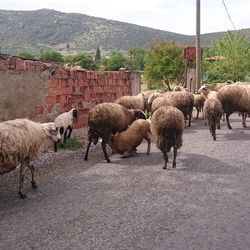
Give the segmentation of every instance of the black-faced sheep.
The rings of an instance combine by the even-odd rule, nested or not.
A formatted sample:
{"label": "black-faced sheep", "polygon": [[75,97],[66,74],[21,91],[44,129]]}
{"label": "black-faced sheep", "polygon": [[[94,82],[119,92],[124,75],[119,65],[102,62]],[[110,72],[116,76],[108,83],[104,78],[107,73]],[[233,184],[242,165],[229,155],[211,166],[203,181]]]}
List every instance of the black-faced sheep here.
{"label": "black-faced sheep", "polygon": [[168,157],[168,153],[173,146],[174,151],[173,168],[177,167],[176,166],[177,149],[181,147],[183,141],[182,136],[184,128],[184,116],[182,112],[178,109],[174,107],[170,106],[163,106],[158,109],[153,113],[150,124],[150,128],[152,133],[157,139],[157,147],[160,149],[164,156],[165,163],[163,169],[167,169]]}
{"label": "black-faced sheep", "polygon": [[21,198],[26,198],[26,194],[24,192],[24,184],[25,172],[28,167],[31,170],[32,178],[31,184],[33,189],[37,189],[37,185],[35,181],[34,171],[34,167],[30,163],[38,154],[40,147],[47,137],[53,140],[53,141],[57,141],[61,139],[61,135],[57,132],[55,124],[51,122],[49,123],[38,123],[31,121],[27,119],[17,119],[15,120],[7,121],[0,123],[0,175],[9,172],[13,170],[21,163],[20,172],[19,194]]}
{"label": "black-faced sheep", "polygon": [[[222,105],[224,111],[226,115],[227,126],[229,129],[233,129],[232,128],[229,121],[229,117],[232,113],[236,111],[244,113],[245,112],[249,112],[250,110],[250,94],[246,87],[245,87],[241,85],[234,85],[230,84],[232,85],[225,86],[218,91],[218,98],[220,101]],[[242,117],[242,123],[243,127],[246,127],[246,120],[244,114]]]}
{"label": "black-faced sheep", "polygon": [[[78,115],[78,111],[75,109],[71,109],[70,111],[62,113],[55,118],[54,122],[61,135],[63,138],[63,142],[64,142],[71,137],[71,134],[73,129],[72,127],[73,121]],[[54,151],[57,152],[57,142],[55,142],[54,145]]]}
{"label": "black-faced sheep", "polygon": [[100,103],[90,109],[88,116],[88,124],[89,128],[88,133],[88,143],[86,151],[84,160],[88,160],[88,154],[90,146],[92,142],[95,144],[98,142],[99,137],[103,138],[101,144],[105,158],[106,162],[111,162],[108,156],[106,149],[106,145],[109,138],[111,134],[115,134],[122,131],[126,130],[129,125],[135,120],[140,118],[147,119],[145,115],[141,110],[137,109],[128,109],[119,104],[113,103]]}
{"label": "black-faced sheep", "polygon": [[111,135],[108,141],[108,144],[114,153],[122,154],[124,158],[125,157],[128,157],[133,154],[136,150],[136,147],[140,145],[144,139],[148,142],[147,154],[149,154],[150,150],[151,139],[149,138],[150,125],[149,121],[144,119],[137,119],[124,131],[115,135]]}

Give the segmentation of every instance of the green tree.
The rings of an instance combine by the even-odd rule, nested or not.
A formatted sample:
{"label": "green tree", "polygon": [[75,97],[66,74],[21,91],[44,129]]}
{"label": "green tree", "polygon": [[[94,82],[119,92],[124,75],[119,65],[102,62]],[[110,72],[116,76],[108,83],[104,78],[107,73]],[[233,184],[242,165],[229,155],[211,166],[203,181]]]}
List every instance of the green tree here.
{"label": "green tree", "polygon": [[130,49],[128,53],[128,65],[127,67],[132,70],[142,70],[144,69],[145,59],[145,53],[146,53],[144,49],[136,48],[132,48],[134,49]]}
{"label": "green tree", "polygon": [[125,56],[120,52],[116,51],[112,51],[108,57],[107,57],[102,60],[102,65],[104,66],[104,70],[112,71],[116,71],[120,69],[122,67],[126,67],[127,63],[127,60]]}
{"label": "green tree", "polygon": [[25,50],[23,50],[19,51],[16,55],[19,57],[21,57],[27,59],[32,59],[30,60],[35,59],[35,56],[33,55],[29,52]]}
{"label": "green tree", "polygon": [[44,51],[46,52],[41,51],[39,58],[39,60],[44,61],[50,61],[59,62],[63,62],[63,57],[61,53],[54,51]]}
{"label": "green tree", "polygon": [[171,82],[174,82],[181,78],[182,76],[184,64],[183,57],[183,48],[175,43],[158,42],[151,44],[149,49],[146,54],[145,67],[144,69],[145,77],[149,82],[148,87],[150,89],[157,87],[161,87],[167,85],[168,89],[171,90],[170,85]]}
{"label": "green tree", "polygon": [[[233,32],[227,32],[225,36],[215,41],[210,49],[205,50],[204,71],[208,73],[208,81],[213,82],[220,82],[225,81],[229,79],[235,81],[244,79],[249,73],[250,69],[250,52],[249,54],[250,45],[247,41],[245,36],[239,32],[231,33]],[[219,56],[223,59],[221,60],[209,61],[205,59],[210,57]]]}
{"label": "green tree", "polygon": [[95,59],[96,62],[100,60],[101,58],[101,54],[99,46],[98,46],[96,50]]}
{"label": "green tree", "polygon": [[64,62],[72,65],[76,65],[80,66],[85,69],[90,70],[96,70],[97,68],[97,66],[94,61],[92,57],[93,56],[86,54],[82,53],[74,56],[68,56],[64,58]]}

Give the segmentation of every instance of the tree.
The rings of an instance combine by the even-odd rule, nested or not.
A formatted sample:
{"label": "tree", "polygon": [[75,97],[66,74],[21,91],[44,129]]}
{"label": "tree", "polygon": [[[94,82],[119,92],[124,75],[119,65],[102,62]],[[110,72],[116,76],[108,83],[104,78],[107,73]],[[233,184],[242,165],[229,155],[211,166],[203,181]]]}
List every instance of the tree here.
{"label": "tree", "polygon": [[50,61],[59,62],[63,62],[63,57],[61,53],[54,51],[44,51],[46,52],[41,51],[39,58],[39,60],[44,61]]}
{"label": "tree", "polygon": [[31,59],[31,60],[35,59],[35,56],[33,55],[29,52],[25,50],[22,50],[18,52],[17,55],[19,57],[21,57],[27,59]]}
{"label": "tree", "polygon": [[215,41],[210,49],[205,50],[205,58],[209,58],[217,56],[221,60],[209,61],[205,59],[204,64],[204,71],[208,73],[208,81],[213,82],[217,81],[223,82],[229,79],[235,81],[244,79],[250,70],[250,52],[249,54],[250,45],[247,41],[245,36],[239,32],[231,33],[233,32],[227,32],[225,36]]}
{"label": "tree", "polygon": [[114,71],[118,71],[121,67],[126,67],[127,61],[126,57],[120,52],[116,51],[112,51],[110,55],[102,60],[102,63],[104,67],[104,70]]}
{"label": "tree", "polygon": [[146,53],[144,49],[136,48],[132,48],[134,49],[130,49],[128,53],[128,68],[132,70],[142,70],[144,69],[145,59],[145,53]]}
{"label": "tree", "polygon": [[69,56],[64,58],[64,62],[72,65],[76,65],[80,66],[85,69],[90,70],[96,70],[97,68],[97,66],[93,60],[92,56],[82,53],[74,56]]}
{"label": "tree", "polygon": [[96,62],[100,60],[101,58],[101,54],[99,46],[98,46],[96,50],[95,59]]}
{"label": "tree", "polygon": [[153,88],[162,86],[167,85],[168,89],[171,90],[170,83],[175,81],[181,78],[183,71],[184,64],[183,57],[183,49],[181,46],[174,43],[159,42],[151,44],[149,49],[146,55],[145,66],[144,71],[146,79],[149,81],[148,88]]}

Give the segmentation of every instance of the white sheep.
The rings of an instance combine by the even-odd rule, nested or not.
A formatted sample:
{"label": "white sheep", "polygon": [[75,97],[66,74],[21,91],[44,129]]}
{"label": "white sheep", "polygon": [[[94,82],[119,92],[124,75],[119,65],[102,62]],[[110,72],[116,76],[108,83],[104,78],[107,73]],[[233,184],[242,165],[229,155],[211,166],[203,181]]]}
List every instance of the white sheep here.
{"label": "white sheep", "polygon": [[177,167],[176,166],[177,149],[181,147],[183,142],[182,136],[184,128],[184,116],[182,112],[178,109],[172,106],[162,106],[155,111],[152,116],[150,124],[150,128],[152,133],[157,139],[157,147],[160,149],[164,156],[165,163],[163,169],[167,169],[168,157],[168,153],[173,146],[174,151],[173,168]]}
{"label": "white sheep", "polygon": [[136,151],[136,147],[140,145],[144,139],[146,140],[148,144],[147,153],[148,155],[150,151],[150,148],[151,140],[149,136],[150,128],[150,124],[148,120],[142,119],[137,119],[124,131],[120,133],[114,134],[116,135],[111,135],[108,141],[108,144],[114,153],[122,154],[124,158],[125,157],[129,157]]}
{"label": "white sheep", "polygon": [[46,138],[51,138],[54,142],[61,139],[61,135],[57,132],[55,124],[51,122],[49,123],[37,123],[27,119],[17,119],[13,120],[7,121],[0,123],[0,175],[4,174],[13,170],[21,163],[20,171],[19,194],[21,198],[27,198],[23,188],[26,168],[29,168],[31,170],[32,180],[31,182],[33,190],[37,188],[37,185],[35,181],[34,170],[34,166],[30,164],[30,161],[34,159],[38,155],[40,147]]}
{"label": "white sheep", "polygon": [[[70,110],[70,111],[62,113],[55,118],[54,122],[56,125],[56,127],[59,131],[61,135],[62,138],[63,136],[63,142],[67,142],[65,141],[70,138],[73,129],[72,127],[73,121],[78,115],[78,111],[74,108]],[[57,142],[55,142],[54,145],[54,151],[57,152]]]}

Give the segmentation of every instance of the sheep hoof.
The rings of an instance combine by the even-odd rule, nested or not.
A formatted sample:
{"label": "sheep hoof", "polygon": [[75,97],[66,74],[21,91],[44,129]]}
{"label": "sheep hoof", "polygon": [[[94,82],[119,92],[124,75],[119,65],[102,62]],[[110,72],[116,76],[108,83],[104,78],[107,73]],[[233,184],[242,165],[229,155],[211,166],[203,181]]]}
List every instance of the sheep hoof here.
{"label": "sheep hoof", "polygon": [[107,159],[107,163],[111,163],[111,160],[109,159]]}
{"label": "sheep hoof", "polygon": [[85,156],[84,159],[86,162],[88,159],[88,157]]}
{"label": "sheep hoof", "polygon": [[20,198],[24,199],[27,198],[27,195],[23,193],[20,191],[18,193],[20,197]]}
{"label": "sheep hoof", "polygon": [[31,182],[32,186],[32,189],[38,189],[38,187],[36,183],[37,182]]}
{"label": "sheep hoof", "polygon": [[173,168],[176,168],[176,163],[173,163]]}

